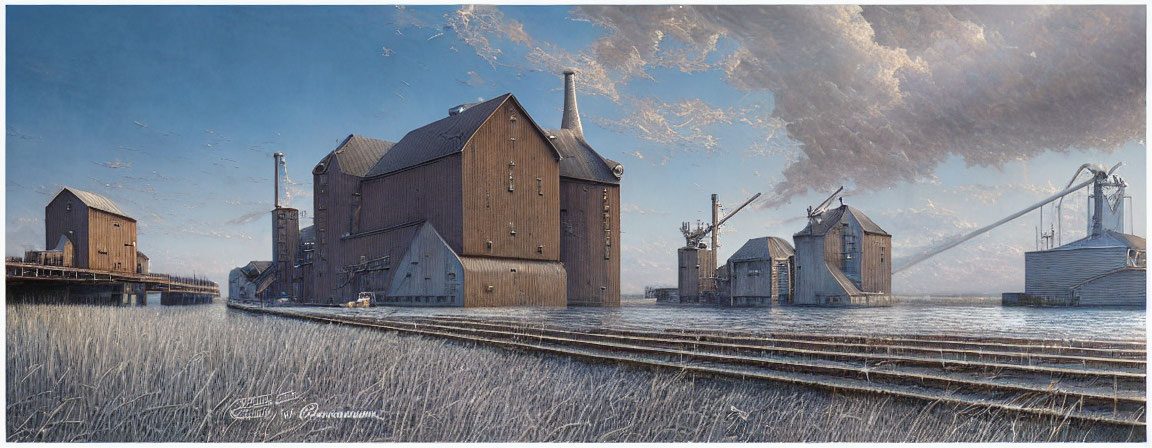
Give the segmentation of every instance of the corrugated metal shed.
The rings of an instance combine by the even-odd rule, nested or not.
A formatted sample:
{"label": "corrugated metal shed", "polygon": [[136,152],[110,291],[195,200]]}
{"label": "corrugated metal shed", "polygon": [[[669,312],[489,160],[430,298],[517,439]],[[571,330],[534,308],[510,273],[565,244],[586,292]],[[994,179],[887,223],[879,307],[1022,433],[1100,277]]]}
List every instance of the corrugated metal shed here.
{"label": "corrugated metal shed", "polygon": [[[385,153],[365,177],[375,177],[423,164],[444,157],[461,152],[471,138],[489,118],[494,113],[507,101],[514,101],[522,110],[523,108],[511,93],[508,93],[470,107],[460,112],[411,131]],[[541,135],[548,136],[526,113],[525,116]],[[560,155],[555,146],[548,144],[559,160]]]}
{"label": "corrugated metal shed", "polygon": [[852,215],[860,225],[864,233],[891,236],[862,212],[848,205],[843,205],[837,208],[828,210],[819,217],[819,222],[809,224],[800,232],[795,235],[824,235],[830,230],[832,226],[840,222],[843,214],[848,213]]}
{"label": "corrugated metal shed", "polygon": [[64,187],[63,190],[69,191],[90,208],[91,208],[118,215],[130,220],[135,221],[135,219],[131,217],[108,198],[101,195],[69,187]]}
{"label": "corrugated metal shed", "polygon": [[549,129],[547,131],[553,144],[562,156],[560,163],[560,176],[564,177],[618,185],[621,181],[612,172],[614,166],[620,164],[603,158],[588,144],[586,140],[569,129]]}
{"label": "corrugated metal shed", "polygon": [[794,249],[787,241],[777,237],[763,237],[749,240],[729,258],[728,262],[735,262],[751,260],[774,259],[787,258],[794,255]]}
{"label": "corrugated metal shed", "polygon": [[[393,142],[369,138],[353,134],[351,134],[328,156],[337,158],[341,172],[358,177],[363,177],[371,170],[384,154],[397,144]],[[326,157],[320,164],[324,165],[330,163]],[[317,166],[317,171],[323,172],[322,166]]]}
{"label": "corrugated metal shed", "polygon": [[1077,305],[1084,306],[1146,306],[1146,287],[1147,275],[1145,267],[1134,267],[1128,266],[1096,277],[1080,283],[1072,287],[1072,294]]}

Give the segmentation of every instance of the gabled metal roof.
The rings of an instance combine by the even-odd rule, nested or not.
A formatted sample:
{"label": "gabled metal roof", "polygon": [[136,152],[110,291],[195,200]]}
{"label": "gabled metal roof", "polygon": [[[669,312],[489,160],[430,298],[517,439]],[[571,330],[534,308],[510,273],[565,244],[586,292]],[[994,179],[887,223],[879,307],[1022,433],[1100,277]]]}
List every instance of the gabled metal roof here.
{"label": "gabled metal roof", "polygon": [[[447,156],[461,152],[469,140],[496,110],[507,101],[513,101],[528,120],[543,137],[547,135],[527,113],[511,93],[507,93],[472,106],[460,112],[411,131],[385,153],[375,165],[364,177],[376,177],[419,165]],[[560,154],[549,140],[549,146],[554,151],[555,157],[560,158]]]}
{"label": "gabled metal roof", "polygon": [[272,261],[250,261],[250,263],[245,266],[241,268],[249,277],[254,277],[264,273],[272,266]]}
{"label": "gabled metal roof", "polygon": [[862,212],[855,208],[847,205],[843,205],[837,208],[828,210],[819,216],[821,222],[815,223],[810,223],[800,232],[795,235],[800,236],[818,236],[825,235],[835,224],[839,223],[846,213],[850,214],[861,225],[863,232],[867,233],[890,236],[890,234],[885,231]]}
{"label": "gabled metal roof", "polygon": [[331,158],[336,158],[341,172],[358,177],[363,177],[371,170],[384,154],[388,152],[397,143],[388,141],[369,138],[353,134],[350,135],[317,165],[313,172],[317,174],[324,172],[323,165],[332,163]]}
{"label": "gabled metal roof", "polygon": [[1105,229],[1103,233],[1096,237],[1089,236],[1057,248],[1047,249],[1051,251],[1066,250],[1084,248],[1113,247],[1125,247],[1136,250],[1146,250],[1146,242],[1145,238],[1134,235],[1117,232]]}
{"label": "gabled metal roof", "polygon": [[619,184],[620,180],[612,172],[614,166],[619,164],[603,158],[590,146],[584,138],[571,129],[549,129],[547,131],[553,144],[562,156],[559,166],[561,177],[571,178],[611,184]]}
{"label": "gabled metal roof", "polygon": [[61,192],[65,191],[69,191],[88,207],[94,209],[121,216],[130,220],[135,221],[135,219],[131,217],[121,209],[112,201],[106,197],[101,195],[69,187],[64,187]]}
{"label": "gabled metal roof", "polygon": [[743,246],[729,257],[728,261],[733,262],[757,260],[787,258],[794,254],[794,249],[786,240],[776,237],[763,237],[748,240]]}

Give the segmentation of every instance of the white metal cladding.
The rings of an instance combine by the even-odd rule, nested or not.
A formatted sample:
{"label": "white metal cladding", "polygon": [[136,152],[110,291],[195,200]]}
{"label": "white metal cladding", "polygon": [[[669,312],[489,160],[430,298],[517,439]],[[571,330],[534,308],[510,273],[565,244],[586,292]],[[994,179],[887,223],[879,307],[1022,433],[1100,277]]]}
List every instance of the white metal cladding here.
{"label": "white metal cladding", "polygon": [[1146,268],[1129,268],[1113,272],[1088,281],[1074,287],[1073,294],[1078,300],[1078,305],[1107,306],[1146,306]]}
{"label": "white metal cladding", "polygon": [[1072,249],[1059,249],[1026,253],[1025,293],[1039,297],[1068,299],[1073,286],[1097,276],[1126,266],[1128,247],[1084,247]]}

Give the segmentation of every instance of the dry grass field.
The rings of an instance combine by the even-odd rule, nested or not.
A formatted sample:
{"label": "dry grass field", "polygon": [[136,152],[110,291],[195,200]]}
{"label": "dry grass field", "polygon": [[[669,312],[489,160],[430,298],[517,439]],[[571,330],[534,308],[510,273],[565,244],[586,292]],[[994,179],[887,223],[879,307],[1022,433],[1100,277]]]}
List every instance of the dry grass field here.
{"label": "dry grass field", "polygon": [[310,441],[443,441],[466,442],[527,441],[768,441],[921,441],[1143,441],[1145,431],[957,409],[937,404],[843,395],[783,385],[699,378],[668,371],[648,371],[348,327],[312,323],[231,311],[219,304],[188,307],[121,308],[55,305],[7,305],[7,441]]}

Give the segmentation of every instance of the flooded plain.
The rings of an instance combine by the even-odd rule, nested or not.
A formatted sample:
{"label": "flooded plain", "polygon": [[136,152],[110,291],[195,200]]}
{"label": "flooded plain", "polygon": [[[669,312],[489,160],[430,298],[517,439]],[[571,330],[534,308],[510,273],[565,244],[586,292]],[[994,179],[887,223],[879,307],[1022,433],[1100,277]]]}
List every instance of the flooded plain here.
{"label": "flooded plain", "polygon": [[656,303],[654,299],[623,299],[620,307],[518,308],[426,308],[404,307],[344,308],[321,308],[325,313],[368,316],[464,316],[480,318],[520,319],[578,329],[597,328],[657,330],[684,329],[754,332],[832,333],[854,335],[937,334],[972,336],[996,336],[1036,338],[1144,341],[1146,337],[1146,310],[1142,308],[1056,308],[1002,307],[998,297],[937,298],[904,297],[891,307],[863,308],[825,308],[785,306],[757,308],[723,308],[701,305]]}

